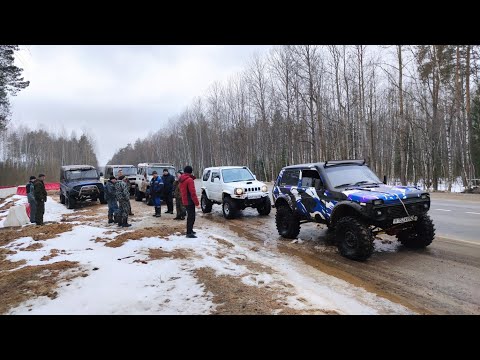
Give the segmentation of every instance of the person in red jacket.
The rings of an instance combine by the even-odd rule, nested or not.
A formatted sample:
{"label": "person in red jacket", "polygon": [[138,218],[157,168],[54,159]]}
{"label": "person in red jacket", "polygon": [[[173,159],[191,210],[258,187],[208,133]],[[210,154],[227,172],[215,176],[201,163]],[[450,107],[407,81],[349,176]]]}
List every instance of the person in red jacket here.
{"label": "person in red jacket", "polygon": [[186,166],[184,169],[184,174],[181,175],[179,181],[180,190],[182,195],[182,204],[186,207],[187,213],[187,229],[186,238],[196,238],[195,232],[193,231],[193,227],[195,220],[195,207],[200,208],[199,201],[197,196],[194,182],[195,178],[192,174],[193,170],[191,166]]}

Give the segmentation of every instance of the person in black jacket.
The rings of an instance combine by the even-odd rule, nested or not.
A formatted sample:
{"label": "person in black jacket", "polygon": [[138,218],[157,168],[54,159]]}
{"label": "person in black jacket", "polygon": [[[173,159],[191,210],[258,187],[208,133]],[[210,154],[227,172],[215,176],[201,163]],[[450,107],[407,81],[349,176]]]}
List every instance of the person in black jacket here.
{"label": "person in black jacket", "polygon": [[164,184],[163,193],[163,198],[167,205],[167,211],[164,212],[167,213],[173,214],[173,184],[175,180],[174,176],[169,173],[168,169],[163,169],[163,173],[162,180]]}
{"label": "person in black jacket", "polygon": [[36,179],[36,177],[34,176],[30,176],[30,180],[26,187],[27,198],[30,206],[30,221],[31,223],[35,223],[36,207],[36,203],[34,193],[34,184],[33,184]]}
{"label": "person in black jacket", "polygon": [[34,195],[36,203],[36,212],[35,216],[36,224],[40,226],[40,225],[44,225],[43,220],[45,209],[45,203],[47,200],[47,194],[44,183],[45,178],[45,174],[40,174],[34,182]]}

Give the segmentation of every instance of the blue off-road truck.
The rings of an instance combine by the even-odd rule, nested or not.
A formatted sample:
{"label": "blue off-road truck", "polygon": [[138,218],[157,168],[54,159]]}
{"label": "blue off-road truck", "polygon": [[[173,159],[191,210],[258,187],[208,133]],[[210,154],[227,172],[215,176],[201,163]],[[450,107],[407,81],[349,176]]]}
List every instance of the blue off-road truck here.
{"label": "blue off-road truck", "polygon": [[94,202],[98,200],[103,204],[105,204],[103,183],[100,182],[99,174],[94,166],[86,165],[69,165],[67,166],[62,166],[60,173],[60,203],[65,204],[68,209],[74,209],[77,203],[81,201],[90,200]]}
{"label": "blue off-road truck", "polygon": [[427,214],[430,208],[430,195],[416,187],[398,186],[389,186],[381,182],[365,163],[365,160],[342,160],[289,166],[281,169],[272,192],[276,214],[276,226],[280,235],[286,238],[297,238],[301,224],[307,222],[314,222],[326,224],[330,230],[334,231],[334,237],[340,253],[345,257],[356,260],[366,260],[372,254],[374,237],[381,233],[395,236],[405,246],[411,248],[422,248],[431,244],[435,235],[435,229],[432,221]]}

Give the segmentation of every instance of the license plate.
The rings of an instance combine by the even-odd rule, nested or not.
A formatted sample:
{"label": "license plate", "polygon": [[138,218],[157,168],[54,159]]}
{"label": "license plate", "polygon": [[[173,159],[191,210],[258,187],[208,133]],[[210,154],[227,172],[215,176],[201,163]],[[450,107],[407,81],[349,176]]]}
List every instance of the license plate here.
{"label": "license plate", "polygon": [[259,194],[249,194],[248,197],[250,199],[258,199],[262,196]]}
{"label": "license plate", "polygon": [[415,221],[417,220],[417,216],[407,216],[409,217],[399,218],[393,219],[393,224],[398,224],[408,222]]}

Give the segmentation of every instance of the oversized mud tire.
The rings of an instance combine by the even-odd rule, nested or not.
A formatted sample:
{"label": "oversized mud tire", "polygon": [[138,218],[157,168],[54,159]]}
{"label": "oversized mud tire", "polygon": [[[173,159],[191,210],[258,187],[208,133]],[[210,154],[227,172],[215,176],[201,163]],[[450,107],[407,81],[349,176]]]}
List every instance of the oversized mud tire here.
{"label": "oversized mud tire", "polygon": [[277,228],[279,235],[285,238],[294,239],[297,237],[300,231],[300,221],[298,217],[290,208],[289,206],[285,205],[281,205],[277,207],[275,219]]}
{"label": "oversized mud tire", "polygon": [[202,193],[201,198],[201,208],[203,213],[210,213],[212,210],[212,206],[214,204],[210,201],[205,193]]}
{"label": "oversized mud tire", "polygon": [[266,216],[270,214],[271,210],[271,202],[269,196],[266,196],[264,199],[263,203],[261,206],[257,207],[257,210],[260,216]]}
{"label": "oversized mud tire", "polygon": [[65,204],[65,196],[62,194],[60,194],[60,202],[61,204]]}
{"label": "oversized mud tire", "polygon": [[335,238],[339,252],[343,256],[353,260],[363,261],[369,258],[373,251],[373,242],[374,238],[372,233],[368,226],[359,219],[354,217],[347,216],[338,220],[335,226]]}
{"label": "oversized mud tire", "polygon": [[74,197],[67,195],[65,198],[65,204],[68,209],[74,209],[76,204],[76,201]]}
{"label": "oversized mud tire", "polygon": [[234,202],[230,197],[225,197],[223,201],[222,208],[223,214],[226,219],[233,219],[237,215],[238,211]]}
{"label": "oversized mud tire", "polygon": [[435,235],[435,228],[433,223],[431,219],[428,215],[421,215],[414,224],[411,230],[403,231],[397,234],[397,238],[405,247],[410,248],[417,249],[426,247],[431,244],[434,239]]}

